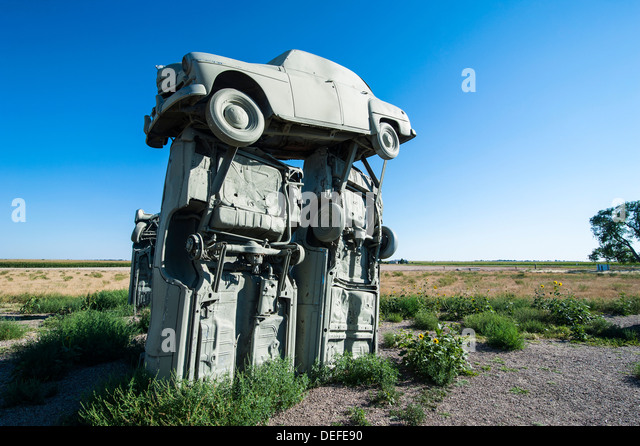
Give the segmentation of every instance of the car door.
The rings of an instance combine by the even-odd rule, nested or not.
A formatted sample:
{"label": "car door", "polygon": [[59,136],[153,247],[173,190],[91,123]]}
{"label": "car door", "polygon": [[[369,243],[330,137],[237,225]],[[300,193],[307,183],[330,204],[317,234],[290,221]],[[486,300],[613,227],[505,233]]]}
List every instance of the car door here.
{"label": "car door", "polygon": [[368,104],[373,94],[363,88],[357,88],[339,81],[335,81],[343,115],[342,119],[344,126],[359,129],[368,132],[370,129],[369,108]]}
{"label": "car door", "polygon": [[304,122],[317,123],[324,126],[342,126],[342,114],[336,86],[332,80],[323,78],[312,74],[292,69],[287,69],[287,73],[289,77],[294,103],[294,112],[297,119]]}

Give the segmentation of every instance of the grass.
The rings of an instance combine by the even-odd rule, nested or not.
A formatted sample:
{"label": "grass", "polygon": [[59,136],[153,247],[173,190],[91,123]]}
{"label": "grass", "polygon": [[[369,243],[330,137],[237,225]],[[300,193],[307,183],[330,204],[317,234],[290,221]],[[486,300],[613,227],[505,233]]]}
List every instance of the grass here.
{"label": "grass", "polygon": [[529,390],[517,386],[513,386],[509,391],[511,393],[518,395],[527,395],[529,392]]}
{"label": "grass", "polygon": [[417,312],[414,317],[413,326],[420,330],[427,330],[432,331],[436,329],[439,323],[438,316],[433,311],[422,309]]}
{"label": "grass", "polygon": [[104,310],[114,309],[118,308],[125,312],[134,310],[128,308],[128,290],[105,290],[90,294],[83,297],[69,296],[60,294],[30,295],[26,295],[18,296],[15,300],[23,303],[19,311],[24,314],[64,314],[85,309]]}
{"label": "grass", "polygon": [[639,380],[640,380],[640,362],[638,362],[633,365],[632,375]]}
{"label": "grass", "polygon": [[312,381],[317,385],[332,384],[343,384],[349,386],[357,386],[376,387],[383,388],[396,385],[398,379],[399,373],[397,369],[389,360],[374,354],[369,354],[353,358],[352,353],[346,352],[335,356],[330,364],[316,364],[312,367],[311,376]]}
{"label": "grass", "polygon": [[175,380],[157,380],[141,369],[136,369],[131,375],[107,382],[83,401],[81,410],[77,413],[77,423],[81,425],[100,426],[245,426],[266,424],[270,417],[302,400],[308,388],[308,381],[305,375],[296,376],[289,362],[284,360],[271,360],[260,366],[248,367],[242,372],[236,373],[233,379],[201,380],[190,382]]}
{"label": "grass", "polygon": [[0,321],[0,341],[4,341],[8,340],[19,339],[23,337],[29,329],[25,325],[18,322],[12,319],[9,320],[4,320]]}
{"label": "grass", "polygon": [[415,403],[409,403],[405,408],[392,410],[390,412],[391,416],[403,421],[408,425],[412,426],[416,426],[421,424],[426,417],[423,407],[419,404]]}
{"label": "grass", "polygon": [[[490,297],[482,293],[450,295],[432,294],[438,287],[431,289],[423,283],[421,294],[410,294],[405,290],[403,294],[381,295],[380,312],[389,321],[412,319],[414,328],[432,332],[438,322],[456,322],[473,329],[486,338],[490,345],[500,349],[511,350],[523,348],[524,338],[534,339],[540,337],[587,342],[596,344],[617,346],[622,345],[640,345],[640,331],[616,327],[602,319],[602,314],[623,315],[640,314],[640,294],[619,293],[615,298],[576,297],[565,284],[557,287],[558,281],[552,281],[546,289],[540,288],[536,294],[530,290],[529,295],[521,295],[508,291],[494,292]],[[640,283],[636,274],[605,275],[598,277],[592,274],[590,280],[613,285],[612,279],[636,284]],[[509,273],[509,280],[528,275],[524,271],[516,274]],[[422,272],[417,277],[427,281],[430,277]],[[392,346],[394,341],[390,336],[384,343]],[[477,273],[459,272],[459,276]],[[491,331],[486,325],[493,321]],[[497,273],[492,273],[494,278],[499,277]],[[549,289],[558,291],[549,294]],[[433,280],[443,279],[440,275]],[[545,290],[544,297],[540,291]]]}
{"label": "grass", "polygon": [[3,403],[4,407],[14,407],[20,405],[40,405],[45,403],[46,399],[57,394],[58,388],[55,383],[44,383],[37,379],[29,378],[31,379],[20,379],[9,382],[6,386],[3,392]]}
{"label": "grass", "polygon": [[[329,367],[317,368],[312,376],[290,374],[290,365],[284,370],[275,366],[265,375],[249,368],[232,381],[203,382],[197,384],[157,382],[138,371],[102,386],[83,402],[83,410],[77,422],[81,424],[103,425],[191,425],[264,424],[269,417],[303,397],[305,390],[312,385],[336,384],[371,387],[373,403],[395,405],[400,398],[396,388],[399,372],[395,365],[373,355],[356,358],[345,355]],[[58,315],[50,320],[36,342],[28,343],[19,354],[20,362],[13,380],[5,388],[4,399],[12,404],[39,404],[56,391],[55,380],[67,372],[65,368],[105,360],[110,357],[125,357],[132,353],[131,339],[139,328],[125,322],[124,316],[129,314],[126,289],[115,292],[108,291],[76,297],[60,295],[38,295],[0,296],[1,303],[18,303],[26,312],[47,310]],[[429,274],[411,275],[407,273],[393,277],[417,289],[421,287],[429,292],[382,295],[379,313],[398,319],[413,319],[414,326],[422,330],[432,330],[435,322],[452,315],[475,326],[480,334],[505,349],[510,349],[522,339],[522,333],[534,333],[541,336],[570,336],[570,330],[547,309],[533,307],[533,298],[508,289],[488,291],[487,284],[499,289],[504,280],[521,281],[523,286],[529,284],[531,274],[511,271],[507,277],[494,276],[491,280],[479,273],[465,272],[462,280],[443,279],[437,282]],[[592,283],[608,284],[611,289],[626,290],[616,298],[594,297],[585,300],[591,313],[632,314],[640,313],[640,298],[633,287],[612,282],[630,280],[625,275],[590,275],[592,281],[583,286],[590,293],[599,288]],[[620,329],[595,318],[583,327],[590,340],[605,340],[617,346],[637,342],[637,332]],[[407,424],[419,423],[422,404],[409,406],[393,412]],[[440,288],[458,286],[462,284],[476,286],[482,293],[443,296]],[[471,296],[484,298],[492,311],[479,311],[468,305]],[[350,422],[363,425],[366,421],[365,412],[353,409]],[[394,345],[394,336],[384,333],[385,345]],[[443,393],[431,397],[434,409]],[[633,374],[640,379],[640,365],[636,365]],[[200,410],[204,405],[214,409],[204,413]],[[98,337],[112,339],[103,345]],[[146,421],[132,422],[144,416]],[[526,389],[512,392],[524,394]]]}
{"label": "grass", "polygon": [[518,350],[524,348],[524,339],[514,321],[509,317],[493,312],[484,312],[466,316],[463,320],[463,325],[487,337],[487,343],[493,347],[505,350]]}
{"label": "grass", "polygon": [[350,425],[355,426],[370,426],[371,424],[366,417],[366,411],[363,409],[358,407],[354,407],[349,409],[347,413],[349,418]]}
{"label": "grass", "polygon": [[65,376],[74,365],[92,365],[124,357],[130,351],[132,339],[140,330],[116,313],[93,310],[85,310],[50,318],[37,340],[31,341],[16,348],[16,363],[15,374],[17,379],[36,379],[44,382],[58,380]]}

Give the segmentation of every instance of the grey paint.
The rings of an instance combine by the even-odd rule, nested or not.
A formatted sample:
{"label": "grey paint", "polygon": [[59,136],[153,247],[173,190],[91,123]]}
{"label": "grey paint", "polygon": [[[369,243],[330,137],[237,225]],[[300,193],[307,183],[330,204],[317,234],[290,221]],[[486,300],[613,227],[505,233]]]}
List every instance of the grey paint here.
{"label": "grey paint", "polygon": [[[356,356],[376,352],[379,304],[379,259],[392,256],[398,244],[394,232],[382,225],[381,187],[387,161],[397,156],[400,145],[416,136],[404,111],[375,97],[364,81],[345,67],[306,52],[290,50],[267,64],[250,64],[204,53],[188,53],[181,63],[159,68],[157,103],[144,125],[148,146],[160,148],[172,138],[160,213],[154,214],[136,213],[132,253],[130,301],[138,307],[150,306],[151,316],[145,351],[145,366],[158,376],[197,379],[230,375],[250,364],[260,364],[275,357],[291,358],[299,371],[307,371],[316,362],[328,363],[336,354],[349,351]],[[167,67],[176,71],[176,91],[163,91],[166,78],[160,75]],[[385,159],[381,174],[373,173],[366,158],[377,154]],[[286,159],[305,160],[302,169],[288,165]]]}

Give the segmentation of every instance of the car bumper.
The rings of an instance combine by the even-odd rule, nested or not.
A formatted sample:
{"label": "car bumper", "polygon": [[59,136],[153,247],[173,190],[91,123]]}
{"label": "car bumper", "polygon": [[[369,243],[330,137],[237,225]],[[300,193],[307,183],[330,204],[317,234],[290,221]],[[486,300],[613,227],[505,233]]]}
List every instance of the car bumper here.
{"label": "car bumper", "polygon": [[156,105],[151,115],[146,115],[144,122],[144,131],[147,136],[147,144],[153,147],[162,147],[166,142],[167,138],[163,136],[154,134],[154,128],[157,128],[163,120],[163,116],[165,112],[177,104],[184,101],[189,98],[199,98],[204,97],[208,94],[204,85],[200,84],[193,84],[182,88],[165,99],[158,95],[156,97]]}

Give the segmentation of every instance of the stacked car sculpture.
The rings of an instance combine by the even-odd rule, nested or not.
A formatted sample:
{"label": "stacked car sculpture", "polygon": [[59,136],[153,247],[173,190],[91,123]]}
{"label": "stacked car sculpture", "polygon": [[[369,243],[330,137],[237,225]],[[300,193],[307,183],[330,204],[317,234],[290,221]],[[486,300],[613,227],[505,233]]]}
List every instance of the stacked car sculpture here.
{"label": "stacked car sculpture", "polygon": [[[387,161],[398,156],[400,145],[416,136],[404,111],[375,97],[362,78],[338,64],[306,52],[291,49],[267,64],[252,64],[204,53],[188,53],[179,64],[158,67],[156,106],[145,120],[146,143],[160,149],[172,140],[160,213],[136,212],[131,271],[130,302],[140,307],[149,305],[151,313],[144,358],[147,369],[162,377],[174,376],[190,380],[227,375],[274,358],[289,358],[299,371],[307,371],[315,362],[328,363],[337,353],[350,352],[355,356],[376,352],[379,302],[379,260],[392,256],[398,244],[394,232],[382,225],[381,185]],[[366,158],[377,155],[384,160],[381,174],[377,177]],[[303,160],[302,168],[287,164],[286,160]]]}

